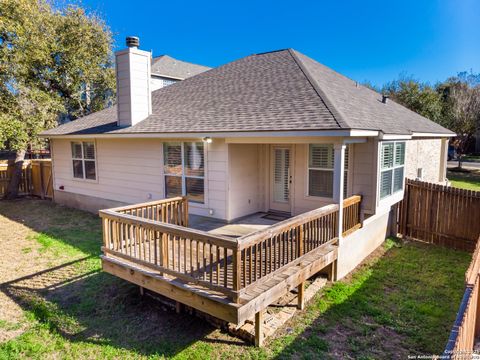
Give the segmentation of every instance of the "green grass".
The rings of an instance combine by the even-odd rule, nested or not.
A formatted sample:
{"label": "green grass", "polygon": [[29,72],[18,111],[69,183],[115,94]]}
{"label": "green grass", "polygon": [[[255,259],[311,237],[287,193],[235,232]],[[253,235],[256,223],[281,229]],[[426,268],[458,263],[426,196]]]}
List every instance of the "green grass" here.
{"label": "green grass", "polygon": [[451,182],[452,186],[463,189],[478,191],[480,191],[480,171],[470,170],[472,171],[460,172],[452,171],[448,171],[447,177]]}
{"label": "green grass", "polygon": [[[80,211],[67,209],[45,201],[0,202],[0,224],[3,216],[31,226],[34,231],[29,237],[31,244],[27,252],[19,248],[18,257],[28,257],[29,261],[46,261],[48,271],[17,283],[10,283],[1,290],[22,307],[27,327],[22,334],[0,345],[0,359],[86,358],[127,359],[167,358],[184,359],[298,358],[302,359],[321,358],[382,358],[419,353],[440,353],[445,344],[463,292],[463,275],[470,260],[470,254],[416,243],[401,244],[391,239],[384,244],[385,254],[372,260],[358,269],[353,276],[327,287],[312,300],[306,310],[297,314],[264,349],[254,348],[213,328],[200,319],[184,314],[178,315],[147,297],[141,298],[137,287],[102,272],[99,258],[101,239],[100,223],[97,217]],[[0,330],[18,329],[23,325],[0,320]]]}
{"label": "green grass", "polygon": [[480,161],[480,155],[465,155],[463,158],[463,159],[471,161],[478,161],[476,162]]}

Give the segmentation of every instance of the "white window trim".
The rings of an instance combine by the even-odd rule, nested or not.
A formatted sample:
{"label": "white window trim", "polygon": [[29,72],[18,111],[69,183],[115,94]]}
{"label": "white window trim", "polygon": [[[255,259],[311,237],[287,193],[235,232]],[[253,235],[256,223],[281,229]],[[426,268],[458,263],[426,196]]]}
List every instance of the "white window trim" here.
{"label": "white window trim", "polygon": [[[390,206],[402,200],[403,199],[405,182],[405,172],[407,156],[406,151],[407,146],[406,141],[379,141],[378,144],[378,156],[377,187],[377,195],[378,199],[377,203],[377,207],[385,207]],[[382,165],[381,160],[383,145],[393,143],[394,145],[393,153],[394,155],[393,163],[393,167],[386,169],[382,169]],[[381,176],[382,172],[388,171],[392,170],[392,193],[384,198],[381,198]],[[402,180],[402,189],[393,193],[394,181],[394,170],[403,167],[404,170]],[[395,144],[397,143],[404,143],[404,161],[402,165],[395,165],[395,155],[396,157]]]}
{"label": "white window trim", "polygon": [[[71,161],[70,161],[72,181],[87,182],[94,183],[98,183],[99,176],[98,172],[97,159],[98,154],[97,153],[97,146],[96,141],[90,139],[88,140],[79,140],[71,141],[70,144]],[[85,171],[85,160],[89,161],[93,161],[95,166],[95,179],[87,179]],[[93,143],[94,147],[94,159],[84,159],[84,151],[83,144],[85,143]],[[82,161],[83,178],[75,177],[74,174],[73,160],[78,160]],[[80,143],[82,152],[82,158],[74,158],[72,151],[72,144],[76,143]]]}
{"label": "white window trim", "polygon": [[305,194],[304,198],[308,200],[329,201],[333,201],[333,188],[331,197],[325,196],[320,196],[310,195],[309,192],[310,174],[310,170],[332,171],[333,182],[335,181],[334,170],[334,162],[332,168],[320,168],[310,167],[310,145],[331,145],[333,148],[334,144],[332,143],[318,143],[316,144],[307,144],[306,155],[306,183]]}
{"label": "white window trim", "polygon": [[[308,190],[310,187],[310,170],[325,170],[332,171],[333,175],[333,181],[335,181],[335,155],[333,161],[333,169],[323,168],[310,168],[310,145],[330,145],[334,146],[335,144],[328,143],[330,144],[308,144],[307,147],[307,157],[306,155],[307,162],[306,166],[307,170],[305,186],[304,200],[333,201],[333,190],[331,197],[309,195]],[[345,161],[345,167],[344,171],[347,173],[347,177],[343,179],[346,180],[345,184],[347,188],[347,192],[345,198],[346,199],[348,195],[351,190],[351,177],[352,147],[346,144],[346,149],[348,149],[348,165]]]}
{"label": "white window trim", "polygon": [[[163,194],[165,199],[167,196],[166,182],[165,179],[167,176],[176,177],[180,177],[182,180],[182,196],[186,196],[186,178],[204,179],[204,202],[199,202],[188,200],[189,204],[195,207],[207,207],[208,192],[207,189],[207,148],[208,144],[204,143],[203,145],[204,159],[204,176],[185,175],[185,143],[200,143],[200,141],[169,141],[162,144],[162,161],[163,187]],[[168,174],[165,170],[165,149],[164,145],[168,143],[180,143],[181,147],[181,156],[182,174],[180,175]]]}

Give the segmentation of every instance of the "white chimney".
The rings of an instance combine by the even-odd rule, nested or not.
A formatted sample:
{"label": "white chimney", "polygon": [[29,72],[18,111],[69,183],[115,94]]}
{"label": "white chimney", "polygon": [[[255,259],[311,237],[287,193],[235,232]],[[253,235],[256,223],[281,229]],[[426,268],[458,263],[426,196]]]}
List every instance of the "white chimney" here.
{"label": "white chimney", "polygon": [[138,37],[126,37],[126,43],[128,48],[115,53],[116,61],[117,99],[118,126],[132,126],[148,117],[152,112],[150,84],[151,70],[151,53],[138,49],[139,43]]}

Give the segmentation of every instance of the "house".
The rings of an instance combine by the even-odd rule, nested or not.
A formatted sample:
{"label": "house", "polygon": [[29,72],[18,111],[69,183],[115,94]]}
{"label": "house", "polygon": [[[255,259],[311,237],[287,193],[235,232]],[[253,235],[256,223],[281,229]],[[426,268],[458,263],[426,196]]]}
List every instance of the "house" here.
{"label": "house", "polygon": [[342,206],[344,199],[353,195],[362,195],[361,211],[362,229],[345,238],[339,249],[337,275],[343,277],[388,236],[393,207],[403,198],[404,178],[418,178],[435,183],[445,183],[448,140],[454,133],[292,49],[281,50],[251,55],[152,92],[149,77],[158,62],[171,60],[164,57],[152,63],[151,54],[130,43],[129,48],[116,52],[118,98],[115,106],[44,132],[43,136],[50,139],[54,171],[55,202],[91,211],[183,195],[189,198],[189,214],[230,222],[258,212],[296,215],[331,204]]}
{"label": "house", "polygon": [[210,69],[209,67],[203,66],[179,60],[176,59],[167,55],[162,55],[157,57],[152,58],[151,71],[151,79],[150,83],[151,91],[159,89],[163,87],[199,74]]}

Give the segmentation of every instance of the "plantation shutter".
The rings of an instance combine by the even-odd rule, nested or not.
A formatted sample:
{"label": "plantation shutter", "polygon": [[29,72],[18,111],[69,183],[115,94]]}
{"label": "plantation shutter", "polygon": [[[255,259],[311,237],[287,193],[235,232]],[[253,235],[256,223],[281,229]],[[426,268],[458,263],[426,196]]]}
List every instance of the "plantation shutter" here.
{"label": "plantation shutter", "polygon": [[333,195],[333,183],[334,153],[333,144],[310,144],[309,149],[309,181],[308,192],[309,196],[326,197],[331,198]]}

